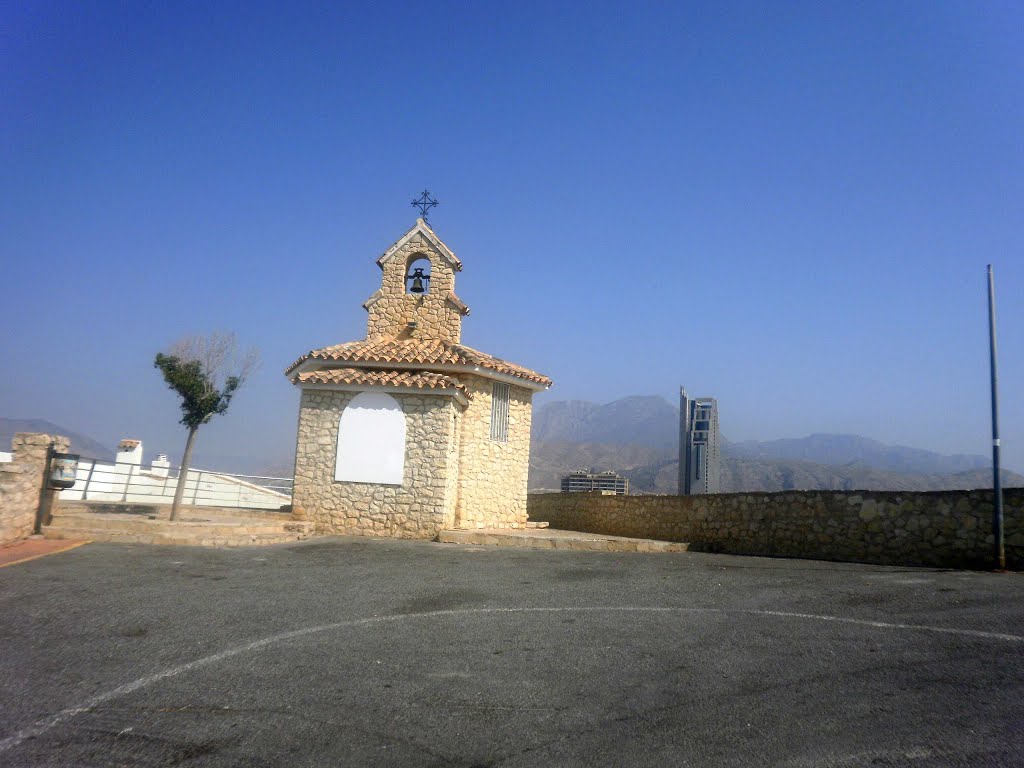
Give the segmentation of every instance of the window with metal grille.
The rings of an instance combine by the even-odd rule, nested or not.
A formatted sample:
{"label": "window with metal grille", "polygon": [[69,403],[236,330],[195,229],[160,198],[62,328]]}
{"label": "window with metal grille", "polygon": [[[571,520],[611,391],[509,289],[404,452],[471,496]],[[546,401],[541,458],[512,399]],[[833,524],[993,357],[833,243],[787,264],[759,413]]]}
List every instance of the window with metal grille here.
{"label": "window with metal grille", "polygon": [[490,431],[490,439],[499,442],[507,442],[508,437],[510,390],[509,384],[494,382],[492,386],[492,407]]}

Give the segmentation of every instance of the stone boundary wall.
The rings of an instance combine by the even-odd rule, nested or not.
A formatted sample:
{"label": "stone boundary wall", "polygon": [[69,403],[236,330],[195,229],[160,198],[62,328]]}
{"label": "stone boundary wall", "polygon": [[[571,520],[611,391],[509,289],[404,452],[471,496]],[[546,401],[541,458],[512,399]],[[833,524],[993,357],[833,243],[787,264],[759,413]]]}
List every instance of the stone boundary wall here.
{"label": "stone boundary wall", "polygon": [[[993,564],[992,491],[898,492],[860,491],[798,491],[681,496],[608,496],[597,493],[542,493],[528,495],[529,519],[549,522],[552,528],[690,543],[690,550],[750,555],[792,557],[880,564],[989,569]],[[1004,490],[1004,526],[1008,568],[1024,570],[1024,487]]]}
{"label": "stone boundary wall", "polygon": [[[66,452],[70,444],[69,439],[62,436],[34,433],[16,433],[12,440],[12,461],[0,463],[0,547],[29,536],[33,531],[43,489],[43,477],[48,446],[53,443],[57,452]],[[57,502],[56,495],[53,491],[46,491],[54,496],[53,503],[55,508]]]}

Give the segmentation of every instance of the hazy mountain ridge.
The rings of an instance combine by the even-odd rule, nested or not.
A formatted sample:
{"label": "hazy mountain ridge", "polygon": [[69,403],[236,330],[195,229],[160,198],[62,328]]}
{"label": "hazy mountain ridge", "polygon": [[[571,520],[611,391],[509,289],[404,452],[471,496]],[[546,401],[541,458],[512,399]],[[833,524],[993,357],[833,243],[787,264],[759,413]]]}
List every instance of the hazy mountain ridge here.
{"label": "hazy mountain ridge", "polygon": [[532,440],[542,443],[553,442],[631,444],[675,452],[678,444],[678,409],[660,396],[631,396],[604,405],[583,401],[559,401],[548,403],[535,410],[533,415]]}
{"label": "hazy mountain ridge", "polygon": [[[888,472],[859,464],[836,466],[788,460],[760,461],[724,456],[722,464],[722,492],[804,490],[881,490],[904,491],[964,490],[991,486],[991,470],[987,468],[947,474],[924,474]],[[678,461],[664,461],[641,467],[621,470],[621,474],[630,479],[631,492],[676,494]],[[1004,485],[1008,487],[1024,485],[1024,476],[1004,470],[1002,474]]]}
{"label": "hazy mountain ridge", "polygon": [[16,432],[31,432],[65,436],[71,439],[70,452],[79,454],[86,457],[104,460],[113,460],[115,456],[115,451],[92,438],[64,428],[43,419],[17,419],[0,417],[0,451],[9,452],[11,448],[11,440]]}
{"label": "hazy mountain ridge", "polygon": [[[722,491],[774,491],[795,489],[934,490],[991,487],[991,471],[986,457],[966,455],[947,456],[925,450],[887,445],[861,436],[816,434],[803,438],[759,442],[723,443]],[[678,410],[661,397],[630,397],[603,406],[583,401],[557,402],[544,405],[535,412],[528,485],[532,489],[558,489],[562,475],[578,469],[613,470],[629,478],[633,493],[675,493],[677,488],[677,446]],[[16,432],[24,431],[66,435],[72,439],[71,451],[93,459],[112,460],[115,452],[92,438],[41,419],[0,418],[0,450],[10,450],[10,440]],[[247,471],[262,475],[290,476],[293,468],[290,456],[270,464],[253,459],[237,459],[238,467],[224,457],[208,461],[197,455],[197,466],[224,471]],[[1024,486],[1024,476],[1003,470],[1004,486]],[[813,455],[815,450],[836,463],[814,462],[792,457]],[[926,468],[919,472],[892,470],[892,466]],[[854,455],[856,460],[838,461]]]}
{"label": "hazy mountain ridge", "polygon": [[855,435],[817,433],[803,438],[766,441],[729,442],[725,450],[730,455],[754,459],[766,458],[805,461],[830,465],[839,465],[857,462],[894,472],[922,474],[957,473],[989,467],[991,463],[985,456],[960,454],[948,455],[909,447],[888,445],[872,439]]}
{"label": "hazy mountain ridge", "polygon": [[[946,455],[921,449],[888,445],[863,436],[819,433],[803,438],[732,443],[722,438],[722,488],[723,492],[803,489],[924,490],[961,489],[991,486],[990,461],[981,455]],[[530,489],[557,489],[562,474],[587,467],[596,471],[611,469],[630,479],[632,493],[675,493],[677,488],[678,410],[662,397],[630,397],[604,405],[579,401],[549,403],[535,410],[530,466]],[[1024,485],[1024,476],[1003,470],[1005,485]]]}
{"label": "hazy mountain ridge", "polygon": [[634,445],[616,445],[608,443],[557,441],[543,442],[534,440],[531,445],[529,480],[530,488],[545,489],[559,489],[562,475],[583,468],[594,468],[601,469],[612,468],[626,476],[631,472],[641,473],[650,467],[659,467],[666,462],[663,454],[646,446]]}
{"label": "hazy mountain ridge", "polygon": [[[107,462],[115,461],[116,451],[90,437],[43,419],[17,419],[0,417],[0,451],[10,451],[10,440],[16,432],[30,432],[62,435],[71,438],[70,452],[80,454],[83,458],[96,459]],[[269,463],[264,459],[257,457],[208,453],[202,449],[200,432],[200,443],[193,456],[192,467],[230,473],[283,476],[291,476],[293,472],[293,458],[287,457]],[[180,443],[174,443],[179,450],[164,451],[154,450],[144,441],[143,461],[146,466],[162,452],[168,453],[173,466],[178,466],[185,439],[185,432],[183,428]]]}

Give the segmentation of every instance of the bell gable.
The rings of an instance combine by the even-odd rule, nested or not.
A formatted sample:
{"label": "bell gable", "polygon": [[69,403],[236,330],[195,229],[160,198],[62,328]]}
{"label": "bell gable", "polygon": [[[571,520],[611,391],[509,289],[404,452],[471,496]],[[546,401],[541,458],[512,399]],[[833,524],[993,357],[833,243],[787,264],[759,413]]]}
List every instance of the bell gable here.
{"label": "bell gable", "polygon": [[462,268],[462,264],[421,218],[415,225],[377,260],[383,272],[381,287],[364,305],[369,313],[367,339],[382,337],[436,339],[452,343],[460,342],[462,317],[470,312],[455,293],[455,273]]}

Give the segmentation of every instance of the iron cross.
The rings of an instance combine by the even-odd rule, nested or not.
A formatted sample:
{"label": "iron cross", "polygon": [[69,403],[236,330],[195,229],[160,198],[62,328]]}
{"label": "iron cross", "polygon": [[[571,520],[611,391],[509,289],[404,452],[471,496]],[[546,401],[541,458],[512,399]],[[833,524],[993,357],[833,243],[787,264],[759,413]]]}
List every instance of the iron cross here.
{"label": "iron cross", "polygon": [[438,205],[439,201],[430,197],[429,191],[425,190],[418,199],[414,199],[411,204],[415,207],[419,208],[421,216],[426,223],[427,220],[429,209]]}

